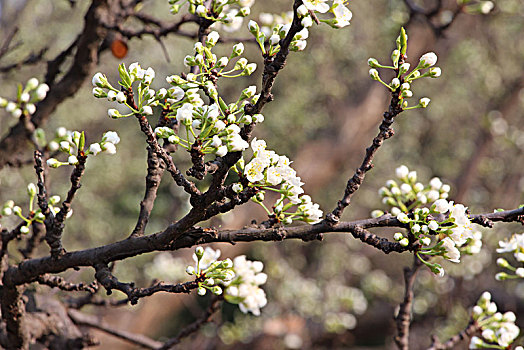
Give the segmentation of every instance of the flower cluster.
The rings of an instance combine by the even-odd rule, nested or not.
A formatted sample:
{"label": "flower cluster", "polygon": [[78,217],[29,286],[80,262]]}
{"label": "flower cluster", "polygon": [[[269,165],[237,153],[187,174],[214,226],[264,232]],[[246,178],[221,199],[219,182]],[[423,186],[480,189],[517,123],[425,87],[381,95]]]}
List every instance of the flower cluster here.
{"label": "flower cluster", "polygon": [[250,15],[251,9],[256,0],[214,0],[205,5],[203,0],[169,0],[170,8],[170,12],[176,15],[187,1],[189,13],[194,14],[198,16],[214,22],[214,27],[219,27],[227,32],[233,32],[239,29],[243,22],[243,18]]}
{"label": "flower cluster", "polygon": [[[28,215],[24,215],[21,207],[15,204],[14,200],[7,200],[2,207],[1,216],[8,216],[15,215],[23,220],[24,224],[20,227],[20,231],[23,235],[29,233],[29,228],[33,222],[44,223],[45,217],[40,208],[35,209],[34,204],[35,198],[37,194],[37,188],[35,184],[29,183],[27,187],[27,193],[29,197]],[[61,209],[56,205],[60,203],[61,199],[57,194],[48,198],[48,206],[52,213],[56,215]],[[71,208],[66,215],[66,218],[70,218],[73,213]]]}
{"label": "flower cluster", "polygon": [[50,86],[44,83],[40,84],[37,78],[30,78],[23,89],[21,85],[18,91],[16,101],[10,101],[4,98],[0,97],[0,107],[3,108],[15,118],[19,118],[24,112],[27,115],[33,115],[36,111],[35,103],[43,100],[46,96]]}
{"label": "flower cluster", "polygon": [[62,162],[55,158],[49,158],[47,161],[47,165],[53,168],[57,168],[63,165],[77,165],[79,162],[77,155],[87,156],[92,155],[96,155],[102,152],[109,154],[116,154],[116,145],[121,141],[117,133],[113,131],[109,131],[104,134],[100,142],[91,144],[87,150],[85,150],[85,137],[84,132],[72,131],[67,130],[64,128],[57,128],[56,139],[47,144],[50,150],[63,152],[68,155],[67,162]]}
{"label": "flower cluster", "polygon": [[[420,57],[418,65],[410,71],[411,64],[403,61],[406,56],[407,44],[407,35],[403,27],[399,36],[396,42],[398,47],[391,53],[392,65],[381,65],[376,58],[368,58],[368,64],[370,67],[369,74],[373,80],[377,80],[393,92],[398,92],[401,106],[405,110],[419,108],[426,108],[430,102],[430,99],[426,97],[421,98],[418,104],[410,107],[409,108],[407,98],[411,98],[413,94],[411,86],[415,80],[426,77],[436,78],[441,75],[441,69],[433,66],[437,63],[437,55],[432,52],[427,53]],[[381,79],[377,68],[382,68],[394,70],[396,75],[389,84],[385,82]],[[420,71],[424,69],[428,69],[423,73]]]}
{"label": "flower cluster", "polygon": [[185,269],[187,273],[196,277],[198,284],[198,294],[202,296],[209,290],[216,295],[220,295],[224,292],[225,300],[231,303],[239,305],[240,310],[244,313],[250,312],[257,316],[260,315],[260,308],[264,307],[267,303],[265,292],[259,286],[267,282],[267,275],[262,272],[264,266],[262,262],[258,261],[248,261],[244,255],[236,257],[232,262],[229,258],[222,261],[217,260],[221,254],[220,250],[214,250],[208,247],[204,249],[201,247],[197,247],[192,257],[195,262],[195,266],[189,266]]}
{"label": "flower cluster", "polygon": [[516,234],[512,235],[510,239],[503,241],[499,241],[499,247],[496,252],[501,254],[508,253],[513,253],[514,257],[518,264],[523,265],[519,267],[515,267],[506,260],[507,259],[501,258],[497,259],[497,265],[506,269],[512,273],[501,272],[496,274],[496,279],[500,280],[522,278],[524,278],[524,233],[520,234]]}
{"label": "flower cluster", "polygon": [[[484,292],[479,299],[477,303],[473,308],[472,313],[472,317],[481,330],[481,337],[475,336],[471,338],[469,349],[476,349],[489,348],[494,349],[508,349],[520,332],[519,327],[515,324],[516,318],[514,312],[507,312],[503,314],[497,311],[497,305],[491,301],[491,294],[488,292]],[[520,346],[514,349],[523,350]]]}
{"label": "flower cluster", "polygon": [[259,286],[266,283],[267,279],[267,275],[262,272],[264,266],[262,262],[258,261],[248,261],[245,256],[241,255],[233,258],[233,269],[236,277],[228,284],[225,293],[225,297],[226,301],[239,305],[240,310],[244,313],[250,312],[254,315],[259,316],[261,308],[267,304],[266,294]]}
{"label": "flower cluster", "polygon": [[[327,4],[325,0],[312,0],[310,1],[303,1],[303,4],[298,7],[297,14],[301,19],[302,30],[295,34],[290,44],[289,49],[293,51],[300,51],[304,50],[307,44],[306,40],[309,36],[308,27],[311,27],[313,23],[312,12],[325,13],[329,11],[333,13],[334,18],[328,19],[320,19],[320,21],[328,24],[335,28],[341,28],[347,26],[352,17],[352,13],[346,6],[346,1],[338,0],[333,1],[331,6]],[[287,12],[280,15],[275,15],[267,13],[262,13],[259,18],[261,26],[256,22],[252,20],[248,24],[249,31],[253,34],[261,49],[263,54],[274,55],[280,51],[280,41],[288,34],[293,17],[293,12]],[[269,42],[269,46],[266,50],[265,42]]]}
{"label": "flower cluster", "polygon": [[[475,254],[479,252],[482,246],[482,234],[473,230],[472,225],[466,213],[467,209],[464,205],[455,203],[446,199],[450,190],[450,186],[445,184],[437,177],[433,178],[427,186],[417,181],[417,173],[409,170],[406,166],[402,165],[396,169],[396,177],[401,182],[400,186],[395,180],[388,180],[385,187],[380,188],[379,193],[383,199],[383,203],[391,207],[390,211],[402,223],[410,228],[407,236],[399,232],[395,233],[394,239],[404,246],[417,242],[421,247],[416,253],[420,260],[430,268],[436,274],[443,275],[444,271],[439,264],[429,262],[421,256],[441,256],[448,260],[456,263],[460,262],[461,253],[470,254]],[[376,217],[383,215],[384,211],[374,210],[371,216]],[[433,202],[429,208],[422,206],[429,202]]]}
{"label": "flower cluster", "polygon": [[[319,208],[319,205],[311,201],[311,197],[307,195],[303,195],[304,191],[302,188],[303,183],[300,178],[296,175],[296,171],[290,166],[291,162],[286,156],[281,156],[272,150],[268,150],[265,141],[254,138],[251,143],[251,147],[253,151],[253,158],[244,166],[243,160],[239,161],[233,168],[241,177],[245,177],[249,181],[249,186],[261,189],[253,199],[257,203],[261,205],[269,215],[273,215],[281,222],[285,224],[290,224],[296,220],[304,221],[310,223],[316,223],[320,221],[323,213]],[[280,194],[280,198],[276,202],[270,211],[263,203],[265,197],[264,193],[266,190],[275,192]],[[233,189],[239,193],[242,189],[242,184],[235,184]],[[294,206],[298,207],[294,213],[289,210]]]}
{"label": "flower cluster", "polygon": [[346,6],[347,0],[333,0],[330,6],[326,0],[304,0],[302,5],[297,9],[297,12],[302,19],[301,24],[305,27],[310,27],[313,22],[310,11],[323,14],[329,12],[333,13],[334,17],[329,19],[319,19],[319,21],[327,24],[335,28],[341,28],[349,25],[352,17],[352,13]]}
{"label": "flower cluster", "polygon": [[187,266],[186,271],[189,275],[193,275],[197,277],[198,285],[198,294],[202,296],[205,295],[207,290],[210,290],[213,294],[220,295],[222,294],[223,290],[221,286],[231,281],[235,276],[233,269],[233,262],[229,258],[222,261],[217,260],[221,254],[220,250],[214,250],[208,247],[205,250],[201,247],[197,247],[193,255],[193,259],[195,262],[195,266]]}
{"label": "flower cluster", "polygon": [[[402,212],[407,212],[416,207],[442,199],[448,198],[450,189],[449,185],[442,182],[440,178],[436,177],[432,178],[426,186],[417,180],[417,171],[410,171],[405,165],[396,168],[396,173],[397,181],[391,179],[386,182],[385,186],[381,187],[378,192],[382,199],[383,204],[388,205],[392,214],[397,215]],[[377,217],[384,213],[380,211],[373,211],[372,216]]]}

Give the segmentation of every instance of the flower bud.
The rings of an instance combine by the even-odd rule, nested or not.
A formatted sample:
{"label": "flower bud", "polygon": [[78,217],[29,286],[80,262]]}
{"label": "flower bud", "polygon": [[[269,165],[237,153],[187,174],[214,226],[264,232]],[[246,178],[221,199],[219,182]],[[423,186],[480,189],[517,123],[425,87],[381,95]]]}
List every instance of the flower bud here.
{"label": "flower bud", "polygon": [[368,61],[368,63],[369,67],[374,68],[376,68],[380,66],[380,65],[377,59],[373,58],[369,58]]}
{"label": "flower bud", "polygon": [[372,79],[375,80],[379,80],[379,74],[377,70],[373,68],[369,70],[369,74]]}
{"label": "flower bud", "polygon": [[430,99],[426,97],[419,99],[419,104],[422,108],[426,108],[430,102]]}
{"label": "flower bud", "polygon": [[34,197],[36,195],[37,191],[36,185],[33,183],[29,183],[27,187],[27,192],[30,197]]}

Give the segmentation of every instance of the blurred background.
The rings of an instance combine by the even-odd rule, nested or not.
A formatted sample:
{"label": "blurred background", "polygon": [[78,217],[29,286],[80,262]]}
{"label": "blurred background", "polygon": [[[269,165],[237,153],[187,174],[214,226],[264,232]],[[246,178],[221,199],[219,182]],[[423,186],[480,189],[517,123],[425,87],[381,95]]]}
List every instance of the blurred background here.
{"label": "blurred background", "polygon": [[[404,0],[353,1],[348,4],[354,15],[350,26],[337,31],[325,25],[312,26],[305,51],[289,55],[286,68],[279,74],[273,91],[275,100],[264,108],[265,122],[257,126],[253,136],[267,140],[268,148],[289,156],[307,191],[325,212],[332,210],[371,142],[390,100],[385,88],[368,77],[367,59],[372,56],[387,65],[401,25],[406,26],[409,37],[408,62],[416,65],[421,54],[434,50],[443,73],[439,79],[422,79],[413,84],[414,100],[426,96],[432,99],[428,108],[402,113],[394,123],[395,135],[379,151],[374,162],[375,166],[345,212],[342,220],[366,219],[372,209],[384,209],[377,191],[402,163],[418,173],[419,181],[426,183],[435,175],[452,186],[450,198],[469,207],[472,213],[490,212],[496,208],[513,209],[524,202],[524,35],[524,3],[520,0],[498,0],[490,14],[460,13],[445,31],[436,33],[422,16],[411,16]],[[326,234],[323,242],[287,242],[228,245],[217,244],[224,258],[243,254],[264,262],[269,278],[264,288],[269,302],[259,317],[242,314],[236,305],[226,304],[200,332],[183,341],[179,348],[206,349],[337,349],[392,349],[393,315],[403,296],[402,269],[413,261],[408,253],[385,255],[344,234]],[[134,227],[144,189],[146,170],[146,145],[135,119],[111,120],[106,113],[114,104],[91,96],[91,82],[87,80],[74,97],[63,102],[43,128],[51,139],[58,127],[85,131],[88,143],[98,141],[106,130],[116,130],[121,138],[116,156],[102,155],[90,160],[63,237],[68,251],[103,245],[127,237]],[[430,334],[436,334],[443,340],[464,328],[468,321],[468,309],[485,289],[490,291],[501,310],[513,310],[524,326],[524,281],[495,282],[495,247],[500,239],[523,231],[519,225],[497,225],[494,230],[485,231],[481,254],[464,258],[459,265],[443,262],[447,275],[439,278],[426,269],[420,271],[415,290],[412,342],[418,349],[430,344]],[[15,98],[17,83],[24,83],[33,76],[42,80],[46,70],[45,60],[53,58],[73,41],[81,29],[89,1],[0,0],[0,35],[2,42],[16,26],[15,47],[0,58],[0,69],[48,47],[43,61],[1,72],[1,97]],[[96,315],[116,328],[143,334],[155,339],[167,339],[200,316],[209,303],[208,297],[162,294],[143,299],[137,306],[123,306],[116,308],[86,307],[82,310]],[[152,36],[129,40],[127,57],[119,59],[104,51],[97,70],[104,73],[114,85],[118,80],[117,64],[139,62],[143,68],[154,67],[157,76],[151,88],[165,87],[164,76],[184,72],[183,57],[192,53],[193,40],[172,35],[162,39],[166,52]],[[190,250],[142,255],[116,264],[115,275],[122,281],[133,281],[145,287],[155,278],[170,282],[186,282],[185,267],[192,263]],[[147,233],[158,232],[189,211],[188,197],[168,177],[164,177]],[[27,182],[36,182],[32,166],[21,168],[5,168],[0,171],[0,202],[10,199],[23,204]],[[264,219],[264,211],[252,202],[201,225],[235,229]],[[255,44],[246,44],[247,57],[260,66],[253,76],[225,82],[219,88],[220,93],[233,100],[247,85],[260,85],[262,58]],[[252,18],[266,12],[280,14],[290,10],[293,1],[259,0],[252,8]],[[64,197],[68,188],[68,169],[50,170],[50,192]],[[144,1],[141,11],[168,22],[177,18],[169,14],[167,1]],[[430,21],[434,27],[448,24],[458,3],[448,0]],[[126,342],[96,331],[104,349],[134,349]],[[63,273],[69,281],[93,281],[93,269]],[[3,136],[16,121],[2,109],[0,117],[0,130]],[[189,167],[189,156],[180,150],[175,157],[177,165],[184,170]],[[418,6],[431,9],[437,1],[413,1]],[[375,233],[391,239],[393,231],[376,229]],[[234,37],[249,38],[245,25]],[[217,53],[229,51],[233,43],[216,48]],[[62,293],[40,286],[32,286],[48,293]],[[130,21],[124,25],[132,28],[138,24]],[[40,255],[48,255],[44,246]]]}

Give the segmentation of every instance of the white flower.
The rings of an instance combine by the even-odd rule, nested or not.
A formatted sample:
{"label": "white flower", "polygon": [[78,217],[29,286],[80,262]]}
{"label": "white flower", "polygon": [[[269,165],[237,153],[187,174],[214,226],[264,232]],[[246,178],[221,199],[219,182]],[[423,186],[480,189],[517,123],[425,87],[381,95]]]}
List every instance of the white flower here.
{"label": "white flower", "polygon": [[298,51],[303,51],[305,48],[307,44],[307,41],[305,40],[296,40],[294,43]]}
{"label": "white flower", "polygon": [[424,108],[426,108],[430,102],[430,99],[426,97],[419,99],[419,104]]}
{"label": "white flower", "polygon": [[38,79],[33,77],[29,79],[26,85],[26,87],[28,90],[32,90],[37,88],[39,83]]}
{"label": "white flower", "polygon": [[326,13],[330,8],[330,7],[326,2],[326,0],[304,0],[302,1],[306,8],[311,11],[316,11],[322,13]]}
{"label": "white flower", "polygon": [[437,56],[434,52],[430,52],[425,54],[420,58],[419,66],[422,68],[427,68],[435,65],[437,61]]}
{"label": "white flower", "polygon": [[218,32],[214,31],[213,31],[208,35],[206,43],[210,46],[214,46],[218,41],[220,36]]}
{"label": "white flower", "polygon": [[439,226],[439,225],[435,220],[431,220],[428,224],[428,228],[431,230],[435,231],[438,230]]}
{"label": "white flower", "polygon": [[407,183],[403,183],[400,187],[400,189],[403,194],[407,194],[411,192],[412,191],[412,187],[408,184]]}
{"label": "white flower", "polygon": [[203,5],[198,5],[195,10],[195,14],[196,14],[201,17],[205,16],[207,13],[207,8]]}
{"label": "white flower", "polygon": [[27,112],[31,115],[35,113],[36,111],[36,106],[34,104],[30,103],[26,104],[25,108]]}
{"label": "white flower", "polygon": [[120,115],[119,111],[115,109],[109,109],[108,112],[108,116],[112,118],[118,118]]}
{"label": "white flower", "polygon": [[440,194],[439,192],[435,190],[430,190],[426,195],[428,201],[433,202],[440,198]]}
{"label": "white flower", "polygon": [[456,247],[454,242],[448,237],[445,237],[441,242],[443,243],[442,246],[445,250],[444,257],[448,260],[452,262],[459,263],[460,261],[460,252]]}
{"label": "white flower", "polygon": [[442,186],[442,182],[439,177],[435,177],[431,179],[429,185],[430,183],[431,188],[435,190],[439,190]]}
{"label": "white flower", "polygon": [[107,100],[110,101],[114,101],[116,98],[117,94],[118,93],[112,90],[107,93]]}
{"label": "white flower", "polygon": [[248,148],[249,148],[249,144],[237,133],[234,133],[227,136],[228,147],[229,151],[233,152],[242,151]]}
{"label": "white flower", "polygon": [[236,193],[242,192],[243,188],[242,184],[238,183],[236,183],[232,185],[232,190]]}
{"label": "white flower", "polygon": [[402,223],[408,223],[410,221],[409,217],[404,213],[402,212],[400,213],[396,216],[398,221],[399,220]]}
{"label": "white flower", "polygon": [[116,147],[113,143],[109,142],[106,142],[102,144],[102,150],[109,154],[115,154],[116,152]]}
{"label": "white flower", "polygon": [[103,134],[103,140],[114,144],[116,145],[117,144],[120,142],[120,139],[117,133],[113,131],[109,131]]}
{"label": "white flower", "polygon": [[90,153],[93,153],[91,154],[96,155],[102,151],[101,147],[99,143],[93,143],[95,144],[91,144],[89,148]]}
{"label": "white flower", "polygon": [[209,247],[206,247],[202,256],[200,260],[198,260],[197,255],[193,253],[193,259],[198,265],[197,271],[199,272],[204,270],[211,266],[215,261],[217,261],[221,254],[221,251],[217,249],[216,251]]}
{"label": "white flower", "polygon": [[341,28],[349,25],[352,17],[352,13],[345,5],[343,0],[334,0],[332,8],[332,11],[335,17],[334,24],[336,27]]}
{"label": "white flower", "polygon": [[266,166],[267,165],[259,160],[259,159],[255,158],[251,161],[245,166],[244,173],[249,181],[252,183],[255,183],[263,180],[264,178],[264,170]]}
{"label": "white flower", "polygon": [[53,158],[49,158],[46,162],[48,166],[52,168],[56,168],[60,166],[60,162],[57,159]]}
{"label": "white flower", "polygon": [[46,83],[39,85],[35,92],[36,96],[39,101],[43,100],[46,96],[47,92],[49,91],[49,87]]}
{"label": "white flower", "polygon": [[312,26],[313,22],[311,16],[306,16],[301,20],[301,24],[302,26],[307,28]]}
{"label": "white flower", "polygon": [[71,165],[75,165],[79,163],[79,162],[76,156],[72,155],[68,157],[68,163]]}
{"label": "white flower", "polygon": [[103,87],[101,88],[105,87],[105,82],[106,84],[107,80],[103,74],[99,72],[95,74],[92,79],[92,85],[94,86]]}
{"label": "white flower", "polygon": [[437,78],[441,76],[441,69],[438,67],[431,67],[428,71],[429,73],[431,78]]}
{"label": "white flower", "polygon": [[270,166],[267,170],[266,172],[267,176],[267,182],[271,184],[272,185],[277,185],[281,183],[283,179],[281,174],[279,170],[281,169],[279,168],[274,166]]}
{"label": "white flower", "polygon": [[176,117],[177,121],[182,122],[180,123],[188,124],[192,122],[193,108],[195,107],[190,103],[184,103],[177,111]]}
{"label": "white flower", "polygon": [[446,213],[450,208],[450,203],[445,199],[440,199],[434,202],[435,210],[436,211],[440,213]]}
{"label": "white flower", "polygon": [[121,91],[117,93],[116,97],[116,101],[120,103],[124,103],[126,101],[126,97],[124,93]]}
{"label": "white flower", "polygon": [[228,151],[227,148],[228,147],[224,145],[219,147],[218,147],[215,153],[216,153],[217,156],[222,157],[226,155]]}
{"label": "white flower", "polygon": [[399,166],[401,167],[396,168],[396,175],[399,179],[403,179],[407,177],[409,173],[409,169],[404,165]]}
{"label": "white flower", "polygon": [[494,5],[492,1],[483,1],[481,4],[481,5],[480,9],[483,14],[488,14],[494,7]]}

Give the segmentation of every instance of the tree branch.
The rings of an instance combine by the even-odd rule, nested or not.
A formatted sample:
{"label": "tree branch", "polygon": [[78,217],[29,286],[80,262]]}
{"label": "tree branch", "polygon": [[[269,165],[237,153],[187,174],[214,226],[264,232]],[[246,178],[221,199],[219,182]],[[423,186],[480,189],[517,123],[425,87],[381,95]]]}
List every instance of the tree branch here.
{"label": "tree branch", "polygon": [[397,335],[394,339],[399,349],[404,350],[409,350],[409,329],[411,322],[412,303],[414,295],[413,288],[417,271],[422,264],[418,258],[414,256],[414,260],[412,268],[404,268],[404,280],[405,284],[404,299],[399,308],[398,314],[395,318],[397,330]]}
{"label": "tree branch", "polygon": [[85,314],[73,309],[68,310],[68,314],[75,324],[89,327],[94,328],[136,345],[149,349],[158,349],[162,344],[162,343],[145,336],[115,329],[103,322],[98,320],[97,317]]}
{"label": "tree branch", "polygon": [[[104,246],[66,253],[62,256],[56,259],[50,256],[36,259],[26,260],[8,270],[4,279],[10,285],[17,285],[32,282],[39,276],[46,273],[58,273],[74,267],[91,266],[95,264],[121,260],[148,252],[179,249],[193,246],[199,244],[219,242],[280,241],[286,239],[296,239],[309,240],[321,233],[350,232],[358,231],[358,227],[364,229],[378,227],[405,227],[393,216],[388,214],[377,218],[367,219],[350,222],[340,222],[337,226],[332,226],[326,223],[288,227],[272,228],[247,228],[239,230],[230,230],[216,231],[212,229],[197,229],[188,227],[195,219],[188,216],[171,225],[163,231],[146,236],[130,238],[110,244]],[[524,206],[517,209],[494,213],[472,215],[474,222],[480,217],[486,217],[492,221],[502,222],[517,221],[524,215]],[[387,247],[392,246],[388,242]]]}

